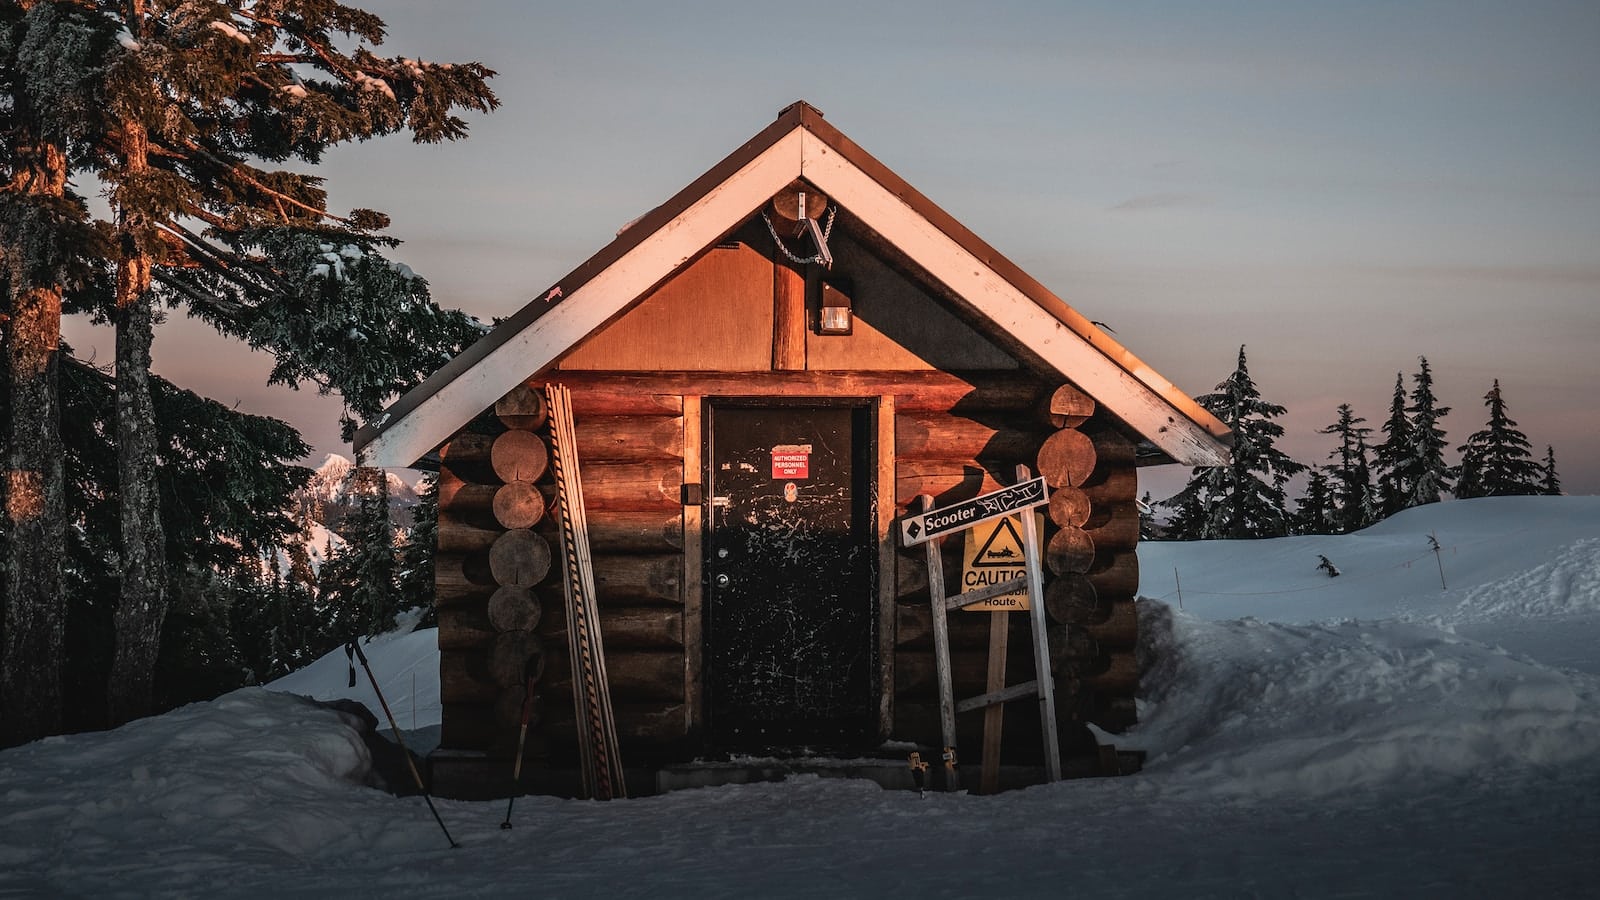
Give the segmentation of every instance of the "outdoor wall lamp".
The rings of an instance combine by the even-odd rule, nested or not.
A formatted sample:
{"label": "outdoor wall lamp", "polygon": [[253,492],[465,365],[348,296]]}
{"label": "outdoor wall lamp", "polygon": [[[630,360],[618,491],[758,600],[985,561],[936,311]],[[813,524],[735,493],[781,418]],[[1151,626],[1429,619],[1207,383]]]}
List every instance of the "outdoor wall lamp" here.
{"label": "outdoor wall lamp", "polygon": [[848,280],[836,279],[823,281],[818,332],[822,335],[851,335],[853,327],[852,286]]}

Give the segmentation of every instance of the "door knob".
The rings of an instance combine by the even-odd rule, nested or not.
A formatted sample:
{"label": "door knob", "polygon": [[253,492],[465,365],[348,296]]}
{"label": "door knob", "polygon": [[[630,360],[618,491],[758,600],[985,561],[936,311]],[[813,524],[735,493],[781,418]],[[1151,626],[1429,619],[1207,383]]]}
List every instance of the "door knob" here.
{"label": "door knob", "polygon": [[730,582],[730,577],[726,574],[718,574],[715,580],[718,587],[726,587]]}

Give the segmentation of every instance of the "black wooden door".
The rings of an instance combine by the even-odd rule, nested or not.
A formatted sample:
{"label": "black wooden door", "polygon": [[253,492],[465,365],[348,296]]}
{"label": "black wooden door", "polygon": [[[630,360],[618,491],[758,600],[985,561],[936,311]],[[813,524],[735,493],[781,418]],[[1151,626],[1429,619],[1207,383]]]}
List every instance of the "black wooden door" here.
{"label": "black wooden door", "polygon": [[762,407],[712,406],[708,482],[711,498],[705,572],[707,591],[705,653],[708,723],[713,740],[722,749],[758,750],[859,747],[876,733],[876,567],[870,410],[865,408],[810,406]]}

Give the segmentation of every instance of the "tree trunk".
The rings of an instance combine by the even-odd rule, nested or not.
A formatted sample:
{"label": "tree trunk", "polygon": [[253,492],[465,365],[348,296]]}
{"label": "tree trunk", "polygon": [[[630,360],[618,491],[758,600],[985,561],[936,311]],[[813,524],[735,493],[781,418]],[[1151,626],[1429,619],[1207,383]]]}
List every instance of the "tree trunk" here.
{"label": "tree trunk", "polygon": [[[20,744],[60,731],[62,715],[61,675],[64,620],[62,561],[65,550],[65,514],[59,394],[59,344],[62,293],[59,285],[12,283],[5,350],[9,414],[6,426],[6,557],[4,561],[4,645],[0,657],[0,747]],[[41,143],[29,157],[31,165],[22,167],[8,188],[26,196],[58,198],[65,194],[66,160],[59,147]]]}
{"label": "tree trunk", "polygon": [[[150,714],[153,703],[153,678],[166,610],[165,538],[156,476],[157,456],[155,418],[150,386],[150,369],[154,319],[150,295],[153,237],[145,209],[117,208],[120,257],[117,266],[116,303],[116,405],[121,537],[121,592],[115,617],[116,643],[108,687],[108,718],[113,726]],[[143,124],[131,119],[123,120],[124,185],[139,180],[147,171],[148,140]],[[137,38],[143,5],[135,0],[128,10]],[[121,203],[121,185],[112,191],[113,203]]]}
{"label": "tree trunk", "polygon": [[166,609],[164,536],[157,489],[154,414],[150,390],[150,350],[153,337],[152,311],[147,297],[142,296],[116,311],[117,430],[119,458],[119,506],[121,525],[121,592],[115,617],[116,646],[108,687],[108,716],[113,726],[151,713],[153,677]]}

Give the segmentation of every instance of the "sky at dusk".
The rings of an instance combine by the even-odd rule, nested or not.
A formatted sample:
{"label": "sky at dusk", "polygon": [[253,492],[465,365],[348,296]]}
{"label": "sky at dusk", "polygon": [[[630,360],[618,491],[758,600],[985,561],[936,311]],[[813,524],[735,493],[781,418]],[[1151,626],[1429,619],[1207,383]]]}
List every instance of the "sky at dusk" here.
{"label": "sky at dusk", "polygon": [[[1386,417],[1396,374],[1430,360],[1452,451],[1487,420],[1482,398],[1494,379],[1539,456],[1552,443],[1568,493],[1600,494],[1600,353],[1600,3],[1586,2],[960,3],[570,3],[375,0],[360,3],[390,25],[383,52],[444,61],[478,60],[495,70],[501,110],[472,118],[469,139],[428,147],[395,137],[335,151],[323,167],[334,208],[373,207],[391,214],[394,254],[430,281],[435,300],[485,319],[510,314],[606,244],[620,227],[665,200],[801,99],[918,189],[1191,395],[1206,392],[1231,372],[1241,343],[1264,398],[1288,407],[1281,447],[1303,463],[1320,463],[1334,444],[1320,433],[1346,401],[1376,429]],[[339,451],[336,400],[264,385],[269,362],[174,312],[156,337],[156,371],[222,402],[289,420],[321,454]],[[109,334],[74,321],[67,336],[82,354],[111,359]],[[1170,466],[1142,473],[1156,499],[1180,488],[1189,470]]]}

